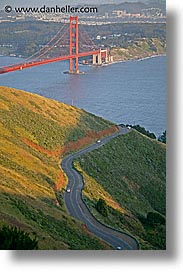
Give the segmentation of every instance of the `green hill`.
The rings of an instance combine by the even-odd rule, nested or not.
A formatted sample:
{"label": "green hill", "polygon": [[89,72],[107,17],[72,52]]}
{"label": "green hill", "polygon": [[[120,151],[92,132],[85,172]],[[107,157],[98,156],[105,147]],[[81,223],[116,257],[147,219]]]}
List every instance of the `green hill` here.
{"label": "green hill", "polygon": [[[91,235],[81,223],[68,215],[63,200],[63,195],[68,179],[59,166],[60,161],[64,155],[88,145],[107,135],[117,131],[117,127],[110,122],[74,107],[33,94],[6,87],[0,87],[0,207],[0,229],[4,226],[15,226],[29,234],[33,240],[36,236],[39,249],[112,249],[108,245]],[[74,165],[82,172],[85,183],[83,197],[94,215],[104,223],[123,231],[128,232],[138,239],[142,249],[165,249],[165,144],[150,139],[133,130],[129,133],[116,138],[107,144],[77,160]],[[103,199],[107,205],[108,214],[105,218],[95,209],[98,199]]]}
{"label": "green hill", "polygon": [[113,57],[115,62],[116,61],[120,61],[134,59],[139,59],[153,56],[158,55],[166,54],[166,44],[164,40],[159,38],[142,38],[140,39],[136,39],[134,42],[133,40],[124,48],[120,47],[116,47],[111,50],[111,54]]}
{"label": "green hill", "polygon": [[105,249],[109,247],[83,230],[82,224],[68,215],[63,202],[63,191],[67,183],[67,179],[59,167],[60,159],[66,154],[94,142],[97,138],[116,131],[116,127],[111,123],[77,108],[61,103],[33,94],[6,87],[0,87],[0,166],[0,228],[4,225],[15,226],[29,233],[32,237],[36,236],[38,240],[39,249]]}
{"label": "green hill", "polygon": [[[166,243],[165,217],[166,213],[166,188],[165,184],[166,180],[166,146],[158,141],[149,138],[139,133],[135,130],[131,130],[128,134],[117,137],[104,146],[81,157],[75,163],[75,168],[82,173],[85,183],[83,194],[84,199],[93,214],[104,223],[114,227],[119,230],[127,232],[131,234],[138,239],[142,249],[166,249]],[[96,210],[97,200],[104,199],[108,208],[108,217],[103,216]]]}

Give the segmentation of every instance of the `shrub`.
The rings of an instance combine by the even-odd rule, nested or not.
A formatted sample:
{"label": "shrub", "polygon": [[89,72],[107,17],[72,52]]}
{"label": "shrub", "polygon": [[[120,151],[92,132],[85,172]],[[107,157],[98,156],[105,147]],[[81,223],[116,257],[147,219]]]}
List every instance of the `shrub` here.
{"label": "shrub", "polygon": [[152,225],[156,224],[160,224],[164,225],[166,221],[165,217],[159,213],[157,212],[149,212],[147,215],[147,222]]}
{"label": "shrub", "polygon": [[158,137],[158,141],[159,141],[166,144],[166,131],[164,131],[163,134]]}
{"label": "shrub", "polygon": [[143,127],[139,125],[132,125],[126,124],[126,126],[130,126],[132,128],[145,135],[149,137],[149,138],[156,139],[156,137],[154,133],[150,132]]}
{"label": "shrub", "polygon": [[15,227],[11,227],[11,228],[7,226],[3,226],[0,231],[0,249],[3,250],[31,250],[38,249],[38,242],[35,238],[32,240],[29,235],[29,234]]}
{"label": "shrub", "polygon": [[96,207],[97,211],[102,215],[105,217],[109,216],[108,215],[108,208],[106,203],[105,200],[104,200],[100,198],[97,202]]}

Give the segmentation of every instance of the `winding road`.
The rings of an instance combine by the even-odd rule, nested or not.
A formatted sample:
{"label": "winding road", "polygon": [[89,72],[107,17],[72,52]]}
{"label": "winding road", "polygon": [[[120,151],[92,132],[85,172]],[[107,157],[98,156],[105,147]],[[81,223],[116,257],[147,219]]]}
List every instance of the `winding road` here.
{"label": "winding road", "polygon": [[72,163],[75,158],[79,157],[84,154],[96,149],[105,144],[112,139],[120,135],[127,134],[130,130],[121,126],[119,132],[118,132],[106,137],[99,142],[92,145],[64,158],[61,163],[61,167],[66,174],[68,178],[68,184],[66,190],[70,191],[64,193],[64,198],[66,207],[70,215],[84,223],[89,231],[112,246],[116,250],[139,250],[139,245],[135,238],[129,235],[130,234],[123,233],[104,225],[95,219],[95,218],[90,212],[88,208],[82,199],[82,190],[84,185],[82,177],[73,167]]}

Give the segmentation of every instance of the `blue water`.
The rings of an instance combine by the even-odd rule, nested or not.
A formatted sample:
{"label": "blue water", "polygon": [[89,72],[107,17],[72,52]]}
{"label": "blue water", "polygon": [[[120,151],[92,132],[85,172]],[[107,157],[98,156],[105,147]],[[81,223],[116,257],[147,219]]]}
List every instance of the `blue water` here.
{"label": "blue water", "polygon": [[[70,75],[62,73],[68,70],[69,65],[67,61],[58,62],[11,73],[0,75],[0,86],[6,86],[13,87],[42,95],[68,104],[72,104],[111,121],[118,123],[140,124],[148,130],[154,132],[158,137],[166,128],[166,56],[161,56],[150,58],[139,61],[129,61],[117,63],[110,65],[97,68],[96,67],[80,65],[80,70],[86,73],[83,75]],[[21,60],[13,57],[0,57],[0,66],[11,64]]]}

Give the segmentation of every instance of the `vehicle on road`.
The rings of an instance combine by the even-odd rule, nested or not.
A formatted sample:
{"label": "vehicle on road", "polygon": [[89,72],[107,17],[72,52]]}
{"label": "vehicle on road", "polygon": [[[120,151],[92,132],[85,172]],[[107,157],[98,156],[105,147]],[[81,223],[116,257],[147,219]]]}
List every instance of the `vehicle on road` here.
{"label": "vehicle on road", "polygon": [[[74,159],[94,150],[99,148],[115,137],[123,135],[129,131],[125,131],[119,131],[106,138],[102,139],[95,140],[95,146],[90,146],[72,155],[66,156],[62,161],[61,166],[69,178],[70,174],[73,178],[73,183],[68,184],[65,190],[66,193],[64,197],[65,204],[68,211],[70,215],[76,218],[85,224],[87,223],[87,229],[96,236],[102,239],[108,243],[116,250],[126,250],[126,249],[130,250],[139,249],[138,243],[133,236],[127,235],[123,232],[117,233],[121,236],[116,236],[116,231],[112,228],[106,226],[97,221],[97,219],[91,214],[89,210],[85,204],[81,199],[84,182],[82,178],[80,178],[81,174],[74,169],[72,164]],[[120,239],[123,242],[119,242]],[[70,192],[72,192],[72,197]]]}

